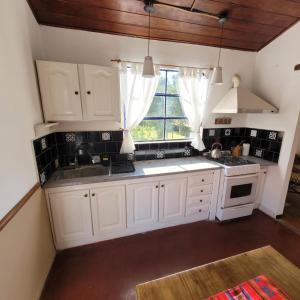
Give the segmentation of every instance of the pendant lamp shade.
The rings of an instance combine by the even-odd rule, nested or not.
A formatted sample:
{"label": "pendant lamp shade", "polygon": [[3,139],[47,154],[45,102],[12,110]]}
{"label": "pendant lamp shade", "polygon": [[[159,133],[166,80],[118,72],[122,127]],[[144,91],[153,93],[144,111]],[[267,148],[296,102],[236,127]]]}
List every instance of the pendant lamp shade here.
{"label": "pendant lamp shade", "polygon": [[215,67],[213,70],[211,81],[212,84],[216,84],[219,85],[223,84],[222,67],[218,66],[219,67]]}
{"label": "pendant lamp shade", "polygon": [[146,78],[149,78],[154,77],[154,69],[153,60],[151,56],[145,56],[143,67],[143,71],[142,76]]}

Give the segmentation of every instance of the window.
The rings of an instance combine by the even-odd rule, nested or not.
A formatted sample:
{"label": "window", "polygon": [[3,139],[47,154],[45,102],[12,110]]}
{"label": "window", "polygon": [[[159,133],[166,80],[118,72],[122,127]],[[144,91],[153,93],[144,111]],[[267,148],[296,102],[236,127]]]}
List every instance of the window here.
{"label": "window", "polygon": [[136,141],[154,141],[177,140],[188,139],[190,136],[191,130],[188,124],[188,120],[185,116],[180,103],[178,85],[178,72],[174,70],[160,70],[160,78],[157,90],[154,99],[146,116],[140,124],[132,132],[133,139]]}

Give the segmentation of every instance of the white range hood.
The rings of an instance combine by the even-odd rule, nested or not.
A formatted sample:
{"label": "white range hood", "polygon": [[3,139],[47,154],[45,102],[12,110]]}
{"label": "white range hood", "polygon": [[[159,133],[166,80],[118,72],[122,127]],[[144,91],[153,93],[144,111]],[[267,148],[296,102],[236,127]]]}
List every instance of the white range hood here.
{"label": "white range hood", "polygon": [[239,86],[240,84],[240,78],[238,75],[234,75],[233,80],[233,86],[215,107],[212,111],[212,113],[274,113],[278,112],[278,109],[270,104],[266,101],[247,90]]}

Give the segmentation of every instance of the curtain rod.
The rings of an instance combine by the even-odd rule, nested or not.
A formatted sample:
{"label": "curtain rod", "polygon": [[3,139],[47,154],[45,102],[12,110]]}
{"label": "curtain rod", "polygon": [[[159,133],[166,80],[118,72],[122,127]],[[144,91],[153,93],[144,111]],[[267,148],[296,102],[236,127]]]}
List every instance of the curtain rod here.
{"label": "curtain rod", "polygon": [[[158,64],[163,67],[178,68],[188,68],[192,69],[207,70],[213,70],[213,68],[211,67],[198,67],[184,66],[180,66],[169,64]],[[142,62],[136,62],[123,60],[117,59],[111,59],[111,62],[115,62],[119,63],[123,62],[128,63],[141,63],[142,65]]]}

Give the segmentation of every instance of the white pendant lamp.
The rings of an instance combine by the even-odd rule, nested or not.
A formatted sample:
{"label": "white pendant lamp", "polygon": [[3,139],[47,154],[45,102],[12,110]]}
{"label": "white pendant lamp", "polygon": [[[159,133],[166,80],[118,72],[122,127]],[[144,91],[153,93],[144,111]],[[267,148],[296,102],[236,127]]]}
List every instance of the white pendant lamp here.
{"label": "white pendant lamp", "polygon": [[152,56],[149,55],[150,39],[150,22],[151,18],[150,17],[150,13],[154,12],[154,9],[153,4],[150,0],[147,5],[145,5],[144,9],[149,15],[148,34],[148,55],[144,57],[143,71],[142,76],[146,78],[150,78],[154,77],[154,66]]}
{"label": "white pendant lamp", "polygon": [[212,76],[211,80],[211,84],[220,85],[224,84],[223,83],[223,79],[222,68],[220,65],[220,61],[222,46],[223,34],[223,30],[224,24],[227,20],[227,15],[224,15],[220,17],[219,22],[221,25],[221,31],[220,46],[218,58],[218,63],[217,67],[214,67]]}

